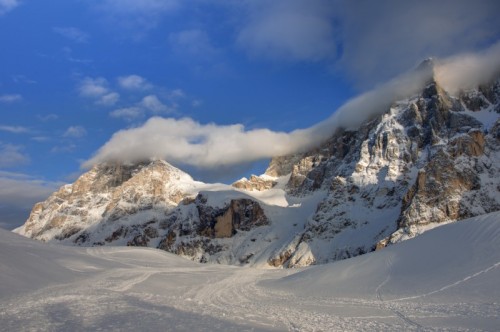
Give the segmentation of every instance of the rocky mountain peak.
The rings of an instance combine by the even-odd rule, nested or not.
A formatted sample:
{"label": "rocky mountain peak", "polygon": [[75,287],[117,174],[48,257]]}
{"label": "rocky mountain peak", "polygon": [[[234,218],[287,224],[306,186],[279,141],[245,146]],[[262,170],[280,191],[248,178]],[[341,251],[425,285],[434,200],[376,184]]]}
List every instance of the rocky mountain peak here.
{"label": "rocky mountain peak", "polygon": [[434,62],[428,59],[417,68],[431,77],[419,93],[393,102],[386,110],[366,121],[356,129],[339,129],[323,144],[307,152],[273,158],[264,175],[242,179],[230,186],[204,184],[193,180],[189,175],[160,159],[132,164],[99,164],[83,175],[73,184],[64,186],[45,201],[35,206],[21,233],[42,240],[81,245],[132,245],[149,246],[169,251],[197,261],[236,264],[264,263],[277,267],[292,267],[323,263],[359,255],[415,236],[437,225],[500,210],[500,80],[452,96],[433,79]]}

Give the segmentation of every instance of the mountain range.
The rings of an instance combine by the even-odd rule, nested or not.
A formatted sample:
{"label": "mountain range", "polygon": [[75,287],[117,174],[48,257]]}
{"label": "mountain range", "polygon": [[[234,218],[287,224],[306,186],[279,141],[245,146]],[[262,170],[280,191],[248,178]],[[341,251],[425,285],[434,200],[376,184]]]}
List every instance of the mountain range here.
{"label": "mountain range", "polygon": [[202,183],[163,160],[150,160],[134,163],[107,162],[96,165],[73,183],[62,187],[45,201],[35,205],[26,223],[15,231],[20,234],[43,241],[82,246],[141,246],[157,248],[197,261],[238,265],[296,267],[326,263],[364,254],[414,237],[440,225],[500,210],[500,79],[454,94],[445,91],[432,74],[419,92],[400,100],[395,100],[357,127],[336,129],[328,140],[313,149],[272,159],[264,175],[241,179],[231,185]]}

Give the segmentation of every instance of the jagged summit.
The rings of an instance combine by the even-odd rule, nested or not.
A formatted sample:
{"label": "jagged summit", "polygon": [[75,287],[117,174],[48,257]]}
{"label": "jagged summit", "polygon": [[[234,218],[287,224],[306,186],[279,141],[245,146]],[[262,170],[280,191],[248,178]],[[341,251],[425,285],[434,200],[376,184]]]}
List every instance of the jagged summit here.
{"label": "jagged summit", "polygon": [[86,229],[91,226],[106,221],[112,221],[137,212],[147,206],[156,206],[161,207],[176,206],[182,199],[190,194],[190,189],[196,185],[190,176],[161,159],[147,162],[139,162],[135,164],[103,163],[95,166],[72,184],[63,186],[44,202],[35,204],[29,219],[19,230],[22,234],[43,240],[49,240],[55,237],[60,240],[67,238]]}
{"label": "jagged summit", "polygon": [[417,71],[433,71],[436,64],[436,62],[435,58],[431,57],[429,57],[420,62],[420,63],[416,68]]}
{"label": "jagged summit", "polygon": [[[324,263],[359,255],[412,237],[441,224],[500,210],[500,80],[452,96],[432,79],[421,91],[406,99],[394,100],[391,105],[364,122],[356,129],[337,129],[323,145],[302,153],[273,158],[264,176],[243,179],[230,186],[210,185],[194,181],[189,175],[162,160],[125,164],[110,163],[98,165],[83,175],[73,184],[64,186],[46,201],[35,205],[28,221],[18,232],[37,239],[80,245],[137,245],[154,247],[181,255],[197,261],[236,264],[265,264],[278,267],[292,267]],[[432,70],[433,62],[426,59],[419,70]]]}

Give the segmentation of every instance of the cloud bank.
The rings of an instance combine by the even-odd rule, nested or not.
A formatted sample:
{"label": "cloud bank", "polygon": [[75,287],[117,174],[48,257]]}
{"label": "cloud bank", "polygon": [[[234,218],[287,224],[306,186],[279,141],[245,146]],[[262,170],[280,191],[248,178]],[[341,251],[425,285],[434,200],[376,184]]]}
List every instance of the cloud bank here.
{"label": "cloud bank", "polygon": [[[327,139],[339,128],[355,129],[364,121],[387,110],[392,102],[417,94],[431,78],[434,73],[446,89],[468,88],[471,79],[475,85],[492,79],[490,74],[499,71],[500,43],[479,54],[469,54],[439,61],[434,65],[434,72],[429,69],[413,70],[369,92],[363,94],[349,101],[341,107],[329,118],[310,128],[296,130],[289,133],[272,131],[268,129],[260,129],[246,130],[242,124],[231,125],[201,124],[189,118],[180,119],[153,117],[140,127],[119,131],[89,160],[84,163],[82,167],[89,167],[100,162],[132,162],[154,158],[160,158],[176,164],[189,165],[204,169],[211,169],[223,166],[242,164],[276,156],[299,152],[319,145]],[[479,74],[471,78],[471,69]]]}
{"label": "cloud bank", "polygon": [[499,42],[483,52],[475,53],[463,54],[439,61],[435,71],[435,75],[438,82],[448,91],[453,94],[457,93],[461,89],[470,89],[482,83],[490,81],[500,75],[500,42]]}
{"label": "cloud bank", "polygon": [[10,229],[20,226],[25,222],[33,205],[37,202],[43,201],[61,185],[60,183],[50,182],[43,181],[24,174],[10,172],[0,171],[0,215],[2,215],[2,220],[0,220],[0,227]]}
{"label": "cloud bank", "polygon": [[250,56],[279,60],[317,62],[324,62],[328,67],[346,74],[362,89],[387,80],[415,65],[422,59],[430,56],[444,57],[484,47],[500,36],[499,14],[500,10],[500,2],[496,0],[480,0],[472,2],[468,0],[429,0],[411,1],[389,0],[367,1],[329,0],[278,0],[270,2],[265,0],[230,2],[231,6],[242,7],[242,23],[237,30],[237,42]]}
{"label": "cloud bank", "polygon": [[6,168],[15,167],[21,165],[27,164],[31,161],[27,154],[23,153],[24,147],[19,145],[16,145],[8,143],[4,143],[0,141],[0,168]]}

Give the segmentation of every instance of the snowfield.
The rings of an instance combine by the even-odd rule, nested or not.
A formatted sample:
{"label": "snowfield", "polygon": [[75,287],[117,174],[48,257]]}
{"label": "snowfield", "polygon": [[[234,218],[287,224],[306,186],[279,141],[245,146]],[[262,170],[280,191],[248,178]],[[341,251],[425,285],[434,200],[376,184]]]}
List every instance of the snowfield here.
{"label": "snowfield", "polygon": [[330,264],[300,269],[262,269],[195,263],[159,250],[133,247],[106,247],[80,248],[45,244],[5,231],[0,231],[0,331],[11,331],[238,331],[406,331],[411,330],[500,331],[500,212],[486,215],[436,228],[415,238],[379,251]]}

